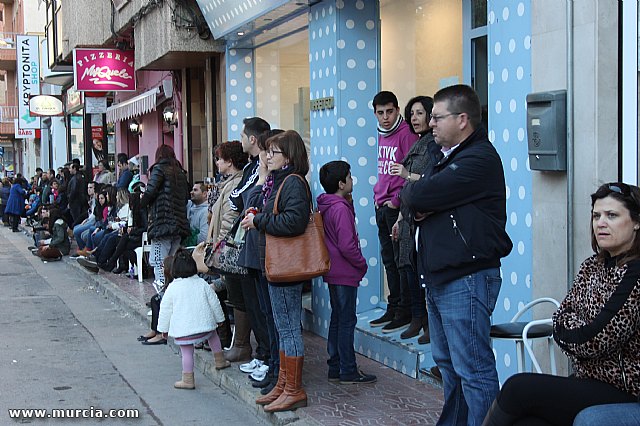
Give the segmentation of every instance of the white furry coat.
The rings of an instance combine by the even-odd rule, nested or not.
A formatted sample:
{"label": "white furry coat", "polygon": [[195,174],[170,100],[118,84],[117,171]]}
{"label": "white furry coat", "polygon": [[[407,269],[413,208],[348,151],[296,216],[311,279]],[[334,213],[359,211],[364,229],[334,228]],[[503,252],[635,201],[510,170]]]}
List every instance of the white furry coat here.
{"label": "white furry coat", "polygon": [[218,323],[224,322],[225,317],[218,298],[207,282],[195,275],[187,278],[178,278],[171,282],[164,295],[161,302],[157,330],[161,332],[167,332],[172,337],[183,337],[214,330]]}

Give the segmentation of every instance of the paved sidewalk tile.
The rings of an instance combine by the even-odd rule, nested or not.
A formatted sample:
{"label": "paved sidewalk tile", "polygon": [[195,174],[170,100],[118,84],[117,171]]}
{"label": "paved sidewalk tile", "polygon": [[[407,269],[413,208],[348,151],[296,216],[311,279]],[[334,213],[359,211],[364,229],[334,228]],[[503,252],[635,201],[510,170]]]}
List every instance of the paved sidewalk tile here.
{"label": "paved sidewalk tile", "polygon": [[[303,381],[308,397],[308,407],[297,410],[293,413],[262,414],[274,424],[285,424],[297,421],[330,426],[347,425],[395,425],[436,424],[443,404],[442,390],[432,385],[412,378],[358,354],[357,359],[359,367],[366,373],[376,375],[378,380],[375,384],[345,385],[329,382],[327,378],[326,351],[326,340],[318,335],[304,332],[305,354]],[[148,279],[141,283],[125,274],[117,275],[101,271],[97,274],[87,273],[109,298],[113,300],[125,311],[144,320],[148,309],[145,304],[156,293]],[[251,387],[249,379],[234,366],[217,372],[212,366],[211,353],[203,351],[196,351],[196,365],[202,369],[209,378],[232,393],[239,399],[248,404],[253,404],[253,400],[259,396],[258,390]],[[65,257],[64,261],[77,266],[77,261]],[[255,406],[258,413],[262,412],[261,407]]]}

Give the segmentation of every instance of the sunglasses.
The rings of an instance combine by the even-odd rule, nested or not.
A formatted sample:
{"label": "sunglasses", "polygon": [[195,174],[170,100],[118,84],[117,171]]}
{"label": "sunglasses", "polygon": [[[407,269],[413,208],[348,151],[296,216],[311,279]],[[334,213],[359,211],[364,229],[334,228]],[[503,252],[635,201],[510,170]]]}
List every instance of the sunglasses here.
{"label": "sunglasses", "polygon": [[607,189],[608,189],[613,192],[615,192],[624,196],[629,197],[631,196],[631,191],[630,187],[626,184],[621,182],[616,182],[614,183],[610,183],[605,185]]}

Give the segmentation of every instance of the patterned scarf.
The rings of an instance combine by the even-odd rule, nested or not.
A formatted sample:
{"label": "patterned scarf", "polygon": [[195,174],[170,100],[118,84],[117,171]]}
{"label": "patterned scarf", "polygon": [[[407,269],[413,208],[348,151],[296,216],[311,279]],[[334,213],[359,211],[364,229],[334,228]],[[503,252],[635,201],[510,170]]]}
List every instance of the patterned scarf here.
{"label": "patterned scarf", "polygon": [[267,201],[273,189],[274,185],[274,179],[273,174],[270,173],[266,178],[265,182],[262,189],[262,193],[263,207],[267,204]]}

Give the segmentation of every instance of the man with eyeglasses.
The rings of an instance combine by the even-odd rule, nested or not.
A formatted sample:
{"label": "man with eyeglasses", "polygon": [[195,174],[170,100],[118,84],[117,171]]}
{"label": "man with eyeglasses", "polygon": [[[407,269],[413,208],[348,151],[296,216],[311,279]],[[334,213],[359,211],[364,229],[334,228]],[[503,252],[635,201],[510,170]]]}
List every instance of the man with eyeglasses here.
{"label": "man with eyeglasses", "polygon": [[481,424],[499,389],[499,384],[490,338],[491,317],[501,286],[500,266],[502,257],[509,255],[513,245],[506,231],[506,191],[502,162],[481,123],[481,106],[476,92],[467,85],[455,85],[440,90],[434,96],[434,105],[430,122],[435,140],[441,147],[443,158],[434,166],[432,171],[415,182],[408,183],[401,194],[402,199],[414,213],[417,227],[418,273],[420,284],[426,286],[432,354],[442,375],[445,403],[438,424]]}
{"label": "man with eyeglasses", "polygon": [[411,132],[409,126],[401,115],[397,98],[391,91],[380,91],[373,99],[373,106],[375,115],[378,122],[378,171],[377,182],[374,187],[374,199],[382,262],[385,268],[389,292],[387,310],[382,316],[369,322],[371,327],[382,327],[382,333],[390,333],[405,328],[411,321],[411,302],[409,285],[405,274],[400,274],[397,262],[399,254],[399,242],[392,239],[392,229],[399,216],[400,199],[399,194],[405,182],[403,178],[391,173],[391,167],[403,160],[413,144],[417,141],[418,135]]}

